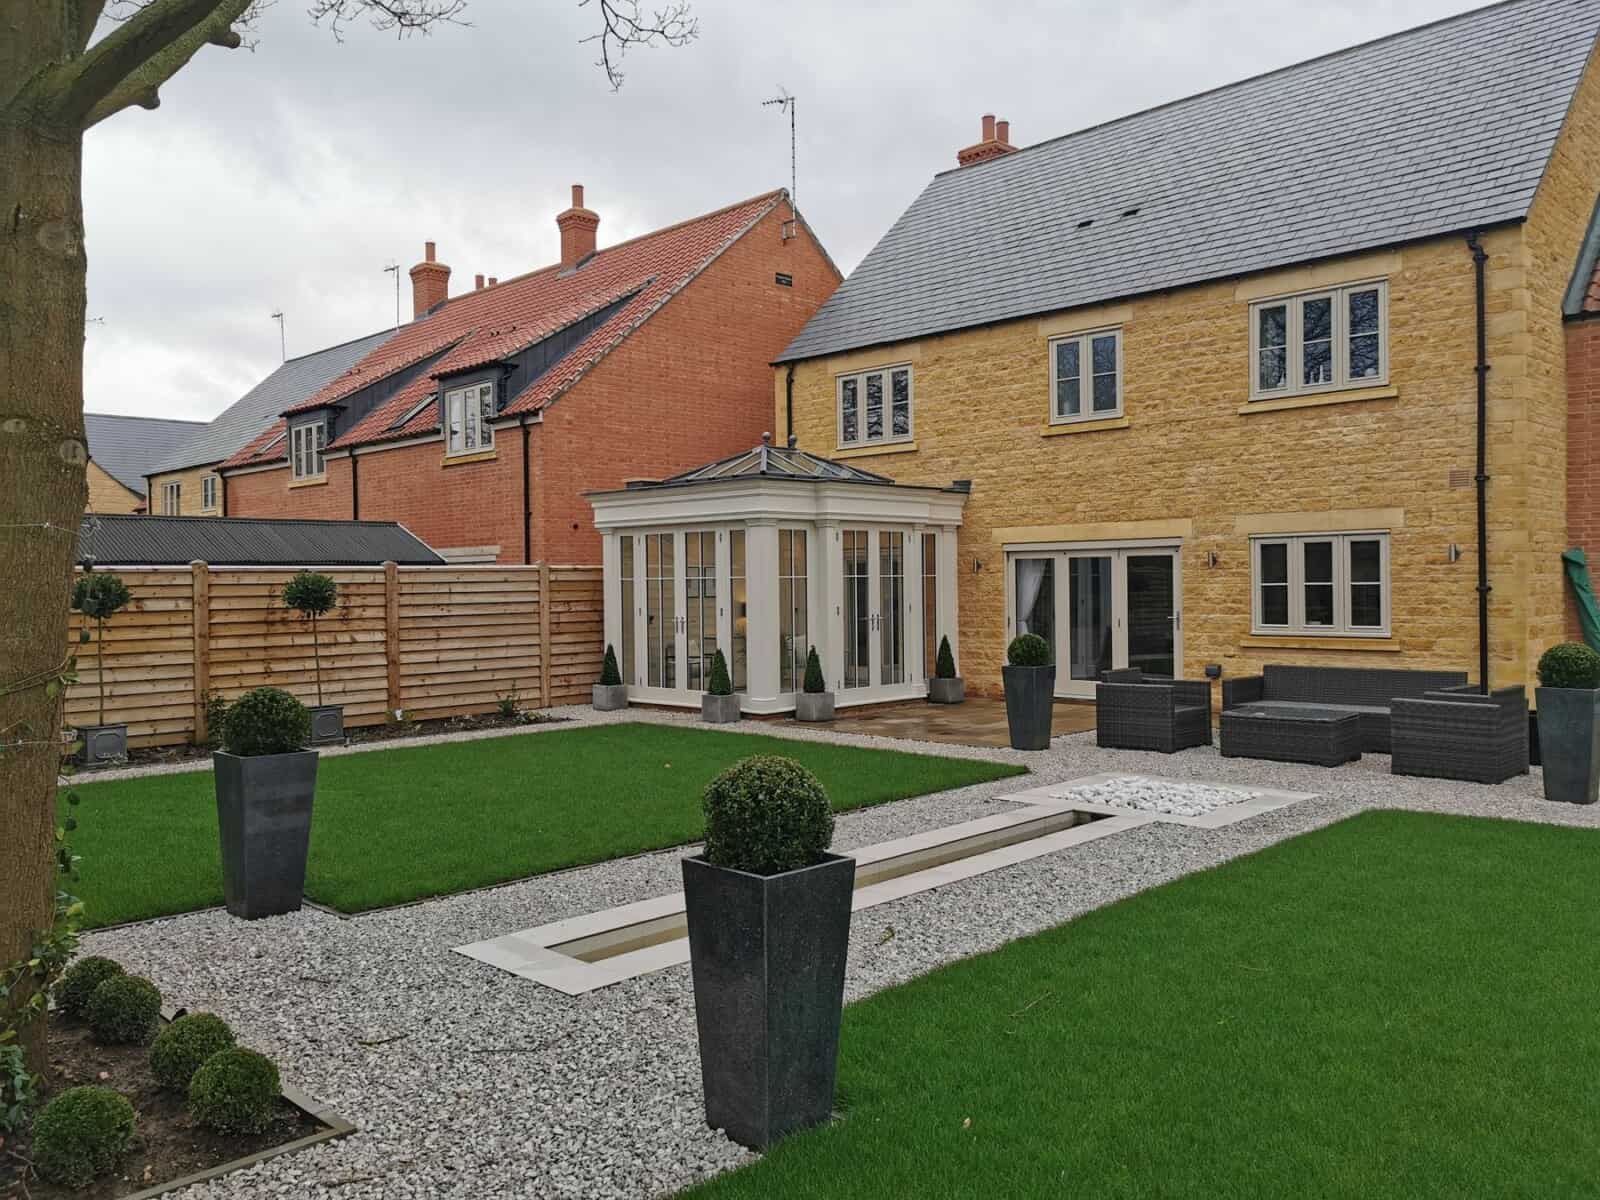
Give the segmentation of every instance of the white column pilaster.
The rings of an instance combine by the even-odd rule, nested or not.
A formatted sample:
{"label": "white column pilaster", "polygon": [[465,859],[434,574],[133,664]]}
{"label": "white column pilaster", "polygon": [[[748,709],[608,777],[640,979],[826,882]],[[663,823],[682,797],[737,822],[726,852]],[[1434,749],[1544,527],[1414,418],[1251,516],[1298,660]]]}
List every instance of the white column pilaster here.
{"label": "white column pilaster", "polygon": [[817,582],[816,597],[811,606],[813,635],[828,689],[835,692],[841,691],[843,682],[843,636],[842,617],[843,585],[840,522],[832,520],[824,520],[817,523],[817,535],[810,566],[811,578]]}
{"label": "white column pilaster", "polygon": [[774,700],[779,693],[778,552],[778,529],[775,521],[754,520],[747,525],[746,560],[748,603],[748,698],[757,702]]}
{"label": "white column pilaster", "polygon": [[952,654],[956,662],[958,675],[964,670],[961,658],[959,632],[959,572],[962,565],[958,553],[959,527],[946,525],[938,533],[938,614],[936,632],[938,636],[949,638]]}

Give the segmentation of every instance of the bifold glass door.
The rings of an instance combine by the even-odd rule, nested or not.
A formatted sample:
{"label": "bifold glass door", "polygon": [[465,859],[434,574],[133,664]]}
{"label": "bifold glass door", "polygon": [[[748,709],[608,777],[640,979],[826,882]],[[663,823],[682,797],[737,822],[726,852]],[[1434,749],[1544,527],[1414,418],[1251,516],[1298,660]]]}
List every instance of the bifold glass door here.
{"label": "bifold glass door", "polygon": [[746,670],[743,620],[734,622],[724,596],[728,587],[743,605],[745,589],[743,531],[738,531],[730,552],[730,534],[714,529],[622,535],[620,549],[624,621],[621,670],[626,683],[655,692],[702,692],[709,687],[713,661],[719,647],[727,655],[736,691],[743,685]]}
{"label": "bifold glass door", "polygon": [[874,694],[895,695],[914,687],[921,674],[921,666],[910,661],[921,645],[921,631],[926,615],[919,616],[913,597],[921,593],[908,586],[910,555],[918,554],[917,574],[921,574],[920,549],[910,532],[902,529],[862,527],[840,530],[843,600],[839,615],[843,648],[843,686],[853,701],[871,698]]}
{"label": "bifold glass door", "polygon": [[1181,664],[1181,595],[1178,550],[1159,547],[1018,552],[1009,556],[1009,590],[1008,637],[1033,632],[1051,644],[1057,665],[1056,694],[1063,696],[1092,697],[1094,683],[1105,670],[1131,666],[1152,675],[1175,676]]}

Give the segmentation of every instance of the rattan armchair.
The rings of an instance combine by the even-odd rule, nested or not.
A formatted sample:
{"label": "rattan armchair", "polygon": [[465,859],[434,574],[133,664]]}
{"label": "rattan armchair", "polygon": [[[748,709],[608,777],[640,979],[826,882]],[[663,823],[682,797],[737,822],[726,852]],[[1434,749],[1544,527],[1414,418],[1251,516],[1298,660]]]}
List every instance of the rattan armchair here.
{"label": "rattan armchair", "polygon": [[1096,744],[1103,748],[1151,750],[1167,753],[1212,743],[1211,708],[1211,687],[1207,681],[1189,681],[1144,675],[1136,669],[1105,671],[1096,687]]}
{"label": "rattan armchair", "polygon": [[1486,696],[1470,686],[1431,691],[1418,698],[1396,698],[1391,705],[1393,774],[1464,780],[1489,784],[1500,783],[1529,771],[1528,704],[1523,686],[1496,689]]}

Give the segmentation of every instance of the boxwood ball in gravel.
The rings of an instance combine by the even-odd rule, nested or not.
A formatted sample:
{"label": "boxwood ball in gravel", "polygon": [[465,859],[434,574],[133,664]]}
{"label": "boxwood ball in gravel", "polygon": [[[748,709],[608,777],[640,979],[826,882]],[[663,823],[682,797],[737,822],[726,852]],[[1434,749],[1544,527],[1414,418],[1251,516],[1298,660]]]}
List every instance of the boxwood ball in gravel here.
{"label": "boxwood ball in gravel", "polygon": [[151,1048],[150,1065],[153,1074],[161,1086],[169,1090],[186,1092],[196,1072],[211,1056],[235,1046],[235,1036],[226,1022],[214,1014],[199,1012],[178,1018],[158,1034]]}
{"label": "boxwood ball in gravel", "polygon": [[195,1119],[220,1133],[260,1133],[270,1123],[281,1086],[277,1067],[263,1055],[247,1049],[235,1047],[213,1054],[195,1073],[189,1088],[189,1108]]}
{"label": "boxwood ball in gravel", "polygon": [[55,1004],[62,1012],[81,1020],[86,1016],[89,1000],[100,984],[110,977],[123,974],[123,968],[113,960],[99,956],[87,956],[70,965],[54,988]]}
{"label": "boxwood ball in gravel", "polygon": [[136,1115],[129,1101],[110,1089],[82,1085],[61,1093],[46,1105],[35,1120],[32,1133],[32,1160],[39,1174],[47,1180],[76,1188],[84,1187],[100,1175],[110,1172],[132,1141]]}
{"label": "boxwood ball in gravel", "polygon": [[147,979],[117,973],[102,982],[95,989],[87,1005],[86,1020],[96,1041],[107,1045],[148,1043],[155,1034],[160,1014],[161,994]]}

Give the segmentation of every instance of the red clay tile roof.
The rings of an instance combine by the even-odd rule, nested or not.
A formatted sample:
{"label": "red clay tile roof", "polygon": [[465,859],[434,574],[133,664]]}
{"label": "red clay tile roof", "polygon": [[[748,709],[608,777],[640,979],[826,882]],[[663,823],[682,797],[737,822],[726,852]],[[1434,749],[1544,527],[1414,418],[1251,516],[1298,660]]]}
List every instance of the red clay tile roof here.
{"label": "red clay tile roof", "polygon": [[[553,402],[786,196],[780,189],[598,251],[573,271],[554,265],[449,299],[443,307],[401,329],[392,339],[290,413],[331,405],[372,383],[449,347],[446,356],[338,438],[331,449],[413,437],[437,429],[436,405],[428,403],[398,428],[394,424],[436,390],[438,377],[484,365],[515,354],[563,328],[622,300],[621,307],[509,403],[501,415],[535,412]],[[286,446],[272,441],[285,430],[282,420],[224,463],[224,468],[266,464],[285,458]]]}

